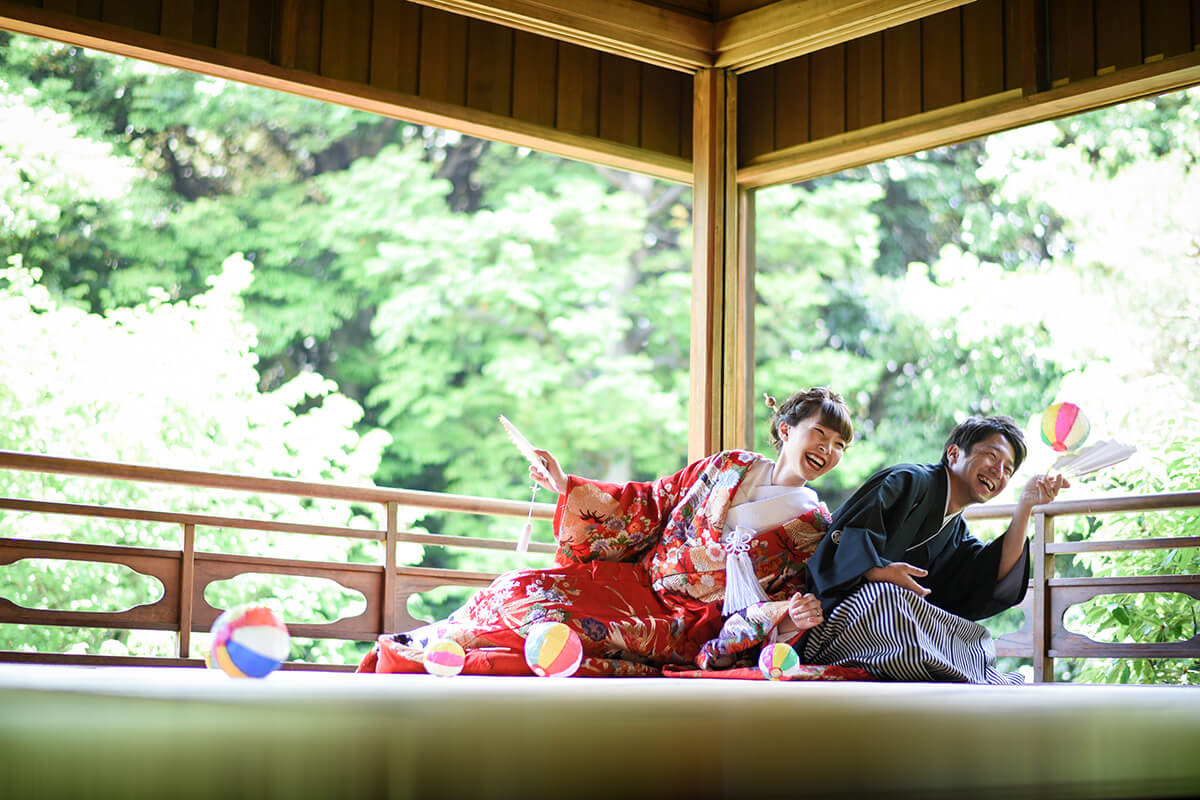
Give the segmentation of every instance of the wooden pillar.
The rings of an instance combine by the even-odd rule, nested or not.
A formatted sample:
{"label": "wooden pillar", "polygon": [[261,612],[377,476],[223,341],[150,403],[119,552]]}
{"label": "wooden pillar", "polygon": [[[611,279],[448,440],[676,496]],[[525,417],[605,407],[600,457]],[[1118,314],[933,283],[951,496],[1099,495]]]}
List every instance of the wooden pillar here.
{"label": "wooden pillar", "polygon": [[737,246],[735,311],[736,315],[732,325],[726,327],[727,332],[732,332],[733,340],[727,350],[734,357],[727,360],[727,374],[726,385],[732,404],[727,413],[723,447],[755,450],[754,428],[755,388],[754,384],[755,342],[754,308],[756,302],[755,279],[755,190],[737,187]]}
{"label": "wooden pillar", "polygon": [[753,390],[753,282],[752,255],[753,197],[747,191],[740,194],[736,181],[737,75],[722,69],[703,69],[694,78],[693,149],[694,190],[693,207],[694,234],[690,372],[689,460],[693,460],[723,449],[752,447],[752,413],[749,398]]}

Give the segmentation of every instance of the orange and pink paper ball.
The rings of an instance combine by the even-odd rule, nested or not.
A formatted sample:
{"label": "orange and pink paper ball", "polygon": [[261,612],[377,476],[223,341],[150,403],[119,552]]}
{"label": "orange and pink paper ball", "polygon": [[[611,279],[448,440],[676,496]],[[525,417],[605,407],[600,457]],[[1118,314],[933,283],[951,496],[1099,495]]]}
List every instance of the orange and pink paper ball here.
{"label": "orange and pink paper ball", "polygon": [[535,675],[542,677],[566,677],[572,675],[578,668],[582,660],[583,652],[580,637],[570,628],[561,622],[542,622],[531,626],[527,636],[524,651],[526,662]]}
{"label": "orange and pink paper ball", "polygon": [[1060,402],[1052,405],[1043,413],[1041,423],[1042,440],[1058,453],[1076,449],[1085,441],[1090,431],[1090,422],[1078,405],[1068,402]]}
{"label": "orange and pink paper ball", "polygon": [[463,670],[465,663],[465,650],[456,642],[449,639],[440,639],[433,642],[424,650],[424,667],[428,673],[438,676],[451,676],[459,674]]}

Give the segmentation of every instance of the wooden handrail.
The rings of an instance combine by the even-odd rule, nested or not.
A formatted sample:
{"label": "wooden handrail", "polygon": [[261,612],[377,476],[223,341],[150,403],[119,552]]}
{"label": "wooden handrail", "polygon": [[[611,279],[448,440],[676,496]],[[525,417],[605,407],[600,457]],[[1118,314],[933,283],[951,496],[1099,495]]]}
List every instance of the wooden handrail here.
{"label": "wooden handrail", "polygon": [[[169,523],[205,527],[316,535],[384,541],[386,537],[385,531],[285,522],[274,520],[260,520],[182,512],[168,512],[107,506],[28,500],[0,496],[0,509],[30,512]],[[480,549],[512,549],[515,539],[486,539],[440,534],[427,534],[399,531],[396,536],[397,541],[442,546],[456,546]],[[551,545],[533,542],[529,544],[529,552],[553,553],[556,549]]]}
{"label": "wooden handrail", "polygon": [[[1112,513],[1129,511],[1167,510],[1200,507],[1200,491],[1185,491],[1143,495],[1124,495],[1063,500],[1057,500],[1051,503],[1033,507],[1033,514],[1043,514],[1048,517],[1089,514]],[[1008,519],[1016,510],[1016,504],[985,504],[969,508],[963,512],[963,518],[970,520],[995,519]]]}
{"label": "wooden handrail", "polygon": [[[203,488],[279,494],[354,502],[388,503],[394,502],[401,506],[484,515],[525,516],[529,513],[530,503],[524,502],[415,490],[341,485],[282,478],[248,477],[233,474],[148,466],[0,450],[0,468],[146,482],[168,483]],[[536,503],[532,514],[539,519],[553,518],[554,506],[546,503]]]}
{"label": "wooden handrail", "polygon": [[1058,554],[1069,554],[1091,552],[1127,551],[1140,550],[1200,547],[1200,537],[1163,537],[1152,539],[1113,540],[1080,541],[1055,543],[1047,543],[1045,549],[1047,553]]}
{"label": "wooden handrail", "polygon": [[247,519],[186,512],[167,512],[117,507],[18,499],[9,497],[0,497],[0,509],[31,512],[168,523],[219,528],[278,532],[377,540],[382,540],[385,536],[381,531],[266,520]]}

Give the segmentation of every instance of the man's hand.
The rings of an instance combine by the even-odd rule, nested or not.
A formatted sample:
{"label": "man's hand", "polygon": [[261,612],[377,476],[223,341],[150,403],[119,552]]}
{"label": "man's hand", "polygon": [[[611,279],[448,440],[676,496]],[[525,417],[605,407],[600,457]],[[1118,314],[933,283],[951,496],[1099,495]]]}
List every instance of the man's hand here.
{"label": "man's hand", "polygon": [[1070,483],[1064,475],[1036,475],[1026,484],[1018,501],[1019,505],[1033,506],[1052,502],[1063,488],[1070,488]]}
{"label": "man's hand", "polygon": [[927,596],[931,590],[915,582],[914,577],[923,577],[928,574],[927,570],[904,562],[893,562],[885,567],[874,567],[863,573],[866,580],[876,582],[888,582],[908,590],[912,591],[921,597]]}

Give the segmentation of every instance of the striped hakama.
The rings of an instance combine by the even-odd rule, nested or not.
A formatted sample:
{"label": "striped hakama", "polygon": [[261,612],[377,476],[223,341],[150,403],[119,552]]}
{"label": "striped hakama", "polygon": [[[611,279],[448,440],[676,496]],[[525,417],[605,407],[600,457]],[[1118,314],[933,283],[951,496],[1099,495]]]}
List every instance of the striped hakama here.
{"label": "striped hakama", "polygon": [[1024,682],[1020,673],[1001,673],[996,669],[994,645],[989,631],[977,623],[952,614],[928,602],[913,592],[887,582],[868,582],[838,605],[824,623],[810,631],[803,642],[803,663],[859,667],[883,679],[902,681],[937,681],[1016,685]]}

